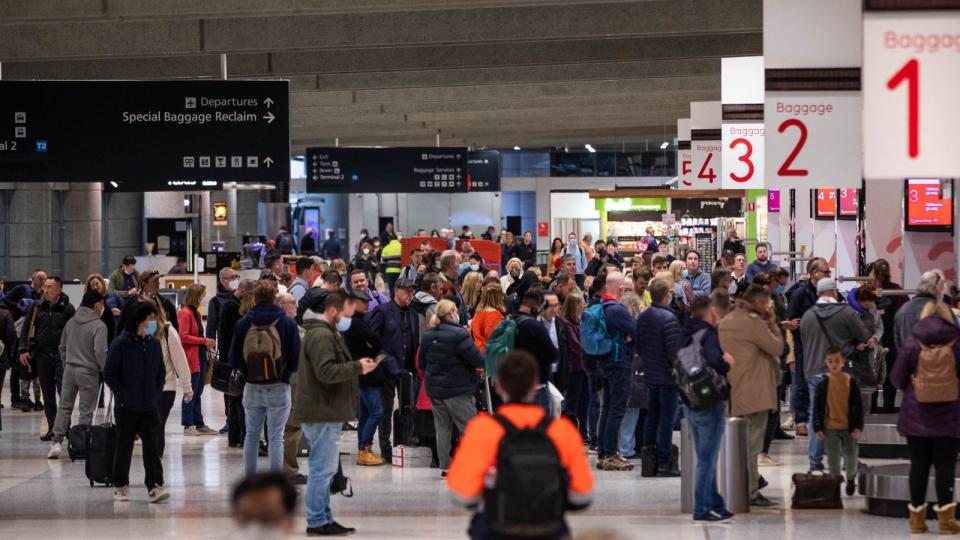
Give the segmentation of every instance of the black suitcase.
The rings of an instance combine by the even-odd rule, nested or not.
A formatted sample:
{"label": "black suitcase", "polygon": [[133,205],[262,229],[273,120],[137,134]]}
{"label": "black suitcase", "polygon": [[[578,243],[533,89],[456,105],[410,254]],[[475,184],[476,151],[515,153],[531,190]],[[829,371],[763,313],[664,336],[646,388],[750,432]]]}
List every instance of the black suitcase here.
{"label": "black suitcase", "polygon": [[[103,424],[90,426],[87,432],[87,457],[85,463],[85,473],[92,488],[96,484],[104,484],[110,487],[113,483],[113,467],[117,435],[117,429],[113,421],[113,397],[112,392],[106,407],[106,417]],[[96,425],[96,411],[92,423]]]}
{"label": "black suitcase", "polygon": [[393,413],[393,446],[416,446],[417,442],[415,426],[415,409],[416,397],[414,389],[414,375],[410,372],[402,372],[398,380],[399,408]]}
{"label": "black suitcase", "polygon": [[80,424],[69,427],[68,434],[67,433],[68,454],[71,461],[82,460],[86,460],[88,453],[88,448],[90,425]]}

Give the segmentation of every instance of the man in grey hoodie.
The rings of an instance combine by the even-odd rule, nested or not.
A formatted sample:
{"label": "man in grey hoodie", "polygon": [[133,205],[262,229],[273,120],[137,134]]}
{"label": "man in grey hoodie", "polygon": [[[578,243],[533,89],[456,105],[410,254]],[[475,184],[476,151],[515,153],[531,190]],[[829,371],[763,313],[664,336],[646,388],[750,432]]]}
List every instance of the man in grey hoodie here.
{"label": "man in grey hoodie", "polygon": [[813,435],[813,410],[816,388],[822,376],[828,372],[825,362],[826,355],[832,347],[840,348],[844,353],[844,357],[849,357],[854,349],[862,350],[871,336],[863,324],[855,310],[846,303],[839,303],[836,281],[826,276],[815,283],[818,297],[817,303],[804,314],[800,323],[800,333],[803,344],[804,356],[803,368],[810,395],[809,416],[809,449],[808,454],[811,470],[823,471],[823,441]]}
{"label": "man in grey hoodie", "polygon": [[48,453],[48,459],[58,459],[62,453],[62,443],[71,420],[74,403],[78,393],[80,398],[80,410],[79,425],[91,425],[94,410],[96,406],[100,384],[100,374],[105,364],[108,349],[107,344],[107,328],[100,318],[105,306],[105,298],[97,291],[92,289],[84,294],[80,307],[64,328],[59,346],[60,357],[64,362],[64,370],[62,380],[61,398],[53,430],[53,442]]}

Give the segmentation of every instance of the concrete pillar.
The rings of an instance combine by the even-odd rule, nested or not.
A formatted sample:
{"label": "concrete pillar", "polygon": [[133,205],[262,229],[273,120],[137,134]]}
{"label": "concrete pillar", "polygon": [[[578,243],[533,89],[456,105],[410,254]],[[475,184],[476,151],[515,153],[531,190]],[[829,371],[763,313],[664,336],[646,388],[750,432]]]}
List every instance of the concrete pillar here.
{"label": "concrete pillar", "polygon": [[51,236],[51,227],[52,207],[50,183],[18,183],[12,193],[8,225],[9,233],[9,280],[27,280],[34,269],[39,267],[49,271],[51,267],[51,255],[53,246]]}
{"label": "concrete pillar", "polygon": [[108,232],[104,248],[107,252],[106,267],[102,270],[107,274],[120,265],[123,257],[127,255],[140,255],[145,253],[145,248],[143,240],[144,214],[144,193],[110,193],[106,195],[107,205],[106,219]]}
{"label": "concrete pillar", "polygon": [[63,276],[65,280],[84,280],[89,274],[100,270],[102,253],[102,200],[100,183],[71,183],[69,190],[62,192],[63,238],[64,265]]}
{"label": "concrete pillar", "polygon": [[236,250],[240,250],[242,246],[242,236],[247,235],[256,235],[259,228],[258,223],[258,205],[260,198],[260,193],[256,190],[236,190],[236,229],[237,241]]}

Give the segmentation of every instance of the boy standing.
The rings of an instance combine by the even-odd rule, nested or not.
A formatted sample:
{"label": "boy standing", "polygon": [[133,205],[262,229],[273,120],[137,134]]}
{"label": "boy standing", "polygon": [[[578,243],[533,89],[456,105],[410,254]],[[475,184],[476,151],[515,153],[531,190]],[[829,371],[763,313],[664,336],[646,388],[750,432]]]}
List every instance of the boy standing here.
{"label": "boy standing", "polygon": [[816,387],[813,422],[817,437],[824,442],[830,474],[841,474],[841,466],[840,459],[842,455],[846,468],[846,493],[849,497],[854,495],[856,487],[855,481],[858,470],[858,440],[864,424],[863,410],[859,385],[850,375],[842,371],[844,357],[839,349],[831,349],[826,358],[828,376],[822,378]]}

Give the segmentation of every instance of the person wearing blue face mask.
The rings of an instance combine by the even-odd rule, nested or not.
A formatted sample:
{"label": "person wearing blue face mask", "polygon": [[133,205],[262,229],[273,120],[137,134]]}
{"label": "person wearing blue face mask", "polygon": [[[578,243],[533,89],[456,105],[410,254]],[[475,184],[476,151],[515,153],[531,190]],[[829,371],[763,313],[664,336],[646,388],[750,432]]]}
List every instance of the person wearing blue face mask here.
{"label": "person wearing blue face mask", "polygon": [[145,473],[145,483],[150,501],[156,503],[168,499],[170,495],[163,484],[163,470],[158,446],[160,435],[159,403],[165,381],[165,369],[161,344],[151,334],[156,331],[156,307],[150,302],[138,302],[131,309],[123,331],[110,345],[103,373],[103,380],[113,393],[117,430],[117,442],[113,466],[114,500],[118,502],[129,501],[129,474],[135,438],[140,435]]}

